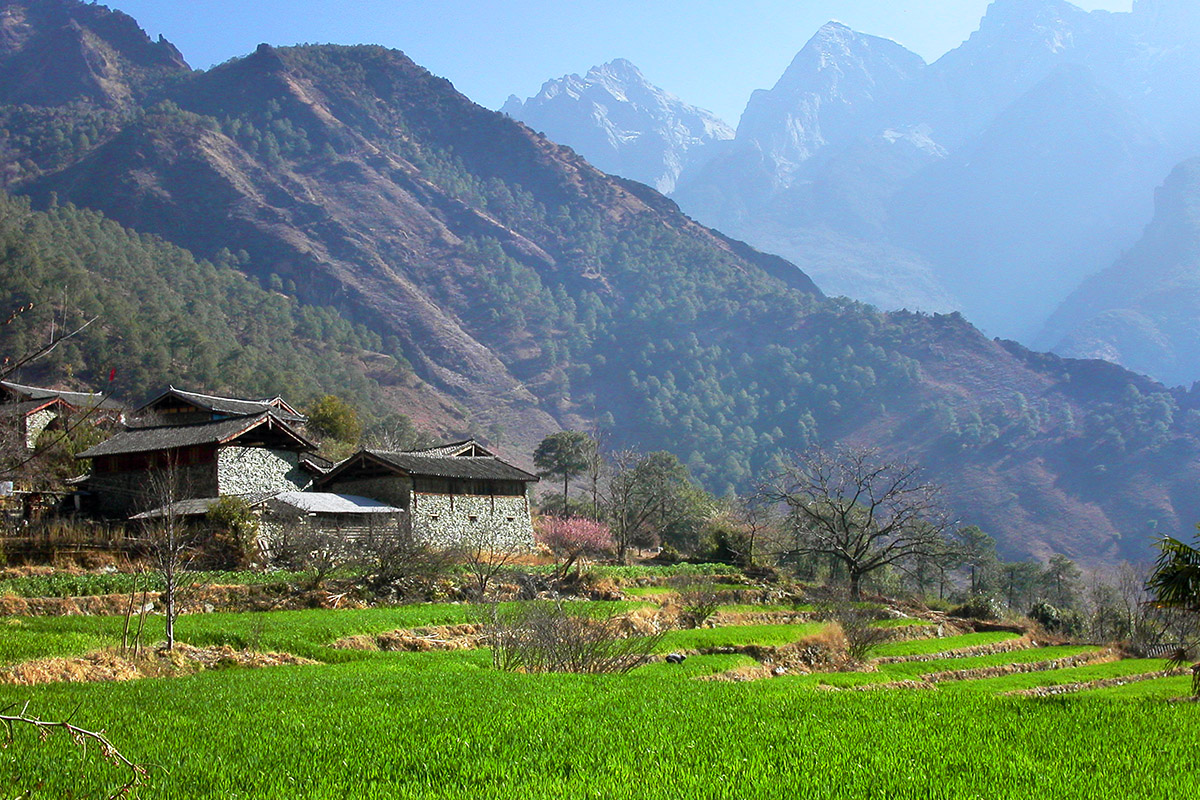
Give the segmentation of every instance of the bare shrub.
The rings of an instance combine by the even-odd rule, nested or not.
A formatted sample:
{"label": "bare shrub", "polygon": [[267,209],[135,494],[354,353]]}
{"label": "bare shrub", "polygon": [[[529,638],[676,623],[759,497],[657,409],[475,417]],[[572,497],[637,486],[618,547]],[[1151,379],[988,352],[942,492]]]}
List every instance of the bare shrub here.
{"label": "bare shrub", "polygon": [[380,538],[368,549],[369,567],[362,576],[361,583],[373,594],[378,597],[434,599],[438,584],[444,580],[455,563],[458,554],[452,551],[437,548],[416,539],[406,527],[398,526],[396,536]]}
{"label": "bare shrub", "polygon": [[629,635],[627,626],[618,618],[602,617],[582,606],[569,607],[560,602],[541,601],[525,603],[505,608],[494,605],[489,607],[485,619],[486,640],[492,646],[493,666],[504,671],[534,673],[563,672],[583,674],[625,673],[648,662],[664,634]]}
{"label": "bare shrub", "polygon": [[682,576],[672,580],[680,608],[679,622],[683,627],[698,628],[715,615],[723,599],[723,593],[712,580],[699,580],[693,577]]}
{"label": "bare shrub", "polygon": [[894,633],[892,629],[876,625],[881,616],[878,610],[866,604],[841,600],[829,600],[818,605],[817,614],[820,619],[837,623],[845,640],[846,654],[849,659],[855,662],[864,662],[876,648],[893,638]]}

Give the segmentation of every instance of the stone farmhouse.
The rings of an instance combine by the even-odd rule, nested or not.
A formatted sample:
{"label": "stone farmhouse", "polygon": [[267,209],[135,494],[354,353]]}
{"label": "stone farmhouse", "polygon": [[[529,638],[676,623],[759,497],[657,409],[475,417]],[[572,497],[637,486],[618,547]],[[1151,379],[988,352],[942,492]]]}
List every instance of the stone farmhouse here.
{"label": "stone farmhouse", "polygon": [[540,479],[504,461],[475,441],[469,440],[429,449],[401,452],[362,450],[336,466],[327,474],[317,479],[316,486],[325,491],[350,493],[388,503],[407,512],[413,534],[419,539],[438,546],[450,546],[465,541],[505,547],[532,543],[533,535],[528,495],[529,487]]}
{"label": "stone farmhouse", "polygon": [[448,547],[472,540],[496,547],[533,546],[533,532],[527,492],[538,478],[506,462],[473,440],[410,452],[360,451],[337,465],[315,456],[316,445],[301,431],[306,418],[279,397],[255,401],[186,392],[172,387],[137,410],[127,429],[76,457],[92,461],[92,472],[78,484],[89,496],[93,513],[110,518],[150,519],[170,513],[193,517],[203,515],[220,497],[239,496],[250,502],[263,519],[264,549],[269,549],[281,530],[302,526],[352,537],[373,536],[385,527],[433,545]]}

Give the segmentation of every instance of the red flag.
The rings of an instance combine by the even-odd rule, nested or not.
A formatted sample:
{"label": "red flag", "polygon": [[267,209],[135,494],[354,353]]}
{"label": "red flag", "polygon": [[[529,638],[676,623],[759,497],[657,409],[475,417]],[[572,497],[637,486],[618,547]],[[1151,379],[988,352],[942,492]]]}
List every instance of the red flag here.
{"label": "red flag", "polygon": [[114,381],[116,376],[117,372],[115,368],[114,368],[110,370],[109,381],[110,383]]}

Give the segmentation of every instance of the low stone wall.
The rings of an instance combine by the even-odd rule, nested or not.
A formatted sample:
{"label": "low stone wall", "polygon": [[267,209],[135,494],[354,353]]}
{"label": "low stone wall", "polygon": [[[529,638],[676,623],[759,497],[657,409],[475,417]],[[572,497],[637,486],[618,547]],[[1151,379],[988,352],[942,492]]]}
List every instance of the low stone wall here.
{"label": "low stone wall", "polygon": [[30,450],[35,449],[38,438],[58,417],[58,413],[51,409],[44,409],[26,417],[26,447]]}

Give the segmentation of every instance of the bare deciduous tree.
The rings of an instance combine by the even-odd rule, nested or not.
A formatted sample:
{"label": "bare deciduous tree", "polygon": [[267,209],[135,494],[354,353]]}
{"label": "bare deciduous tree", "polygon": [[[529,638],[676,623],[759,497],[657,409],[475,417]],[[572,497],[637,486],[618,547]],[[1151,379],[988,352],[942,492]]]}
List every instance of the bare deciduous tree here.
{"label": "bare deciduous tree", "polygon": [[687,469],[674,455],[664,452],[645,454],[632,450],[622,450],[611,455],[609,466],[610,474],[603,502],[620,561],[625,562],[631,547],[653,538],[672,527],[688,525],[691,519],[698,527],[713,511],[710,498],[691,482]]}
{"label": "bare deciduous tree", "polygon": [[795,456],[784,468],[760,487],[759,494],[769,501],[787,506],[792,554],[827,556],[841,563],[847,571],[851,596],[860,599],[862,578],[883,567],[920,557],[934,557],[952,549],[947,534],[951,524],[941,503],[941,487],[922,481],[919,468],[911,463],[884,460],[876,450],[841,446],[832,450],[815,447]]}
{"label": "bare deciduous tree", "polygon": [[165,650],[173,650],[175,642],[175,622],[178,615],[178,596],[182,574],[195,553],[196,537],[195,531],[187,527],[178,505],[181,500],[190,496],[186,489],[187,477],[173,456],[168,455],[161,467],[151,473],[147,495],[156,513],[145,525],[145,545],[163,581],[162,601],[164,605],[165,631]]}

